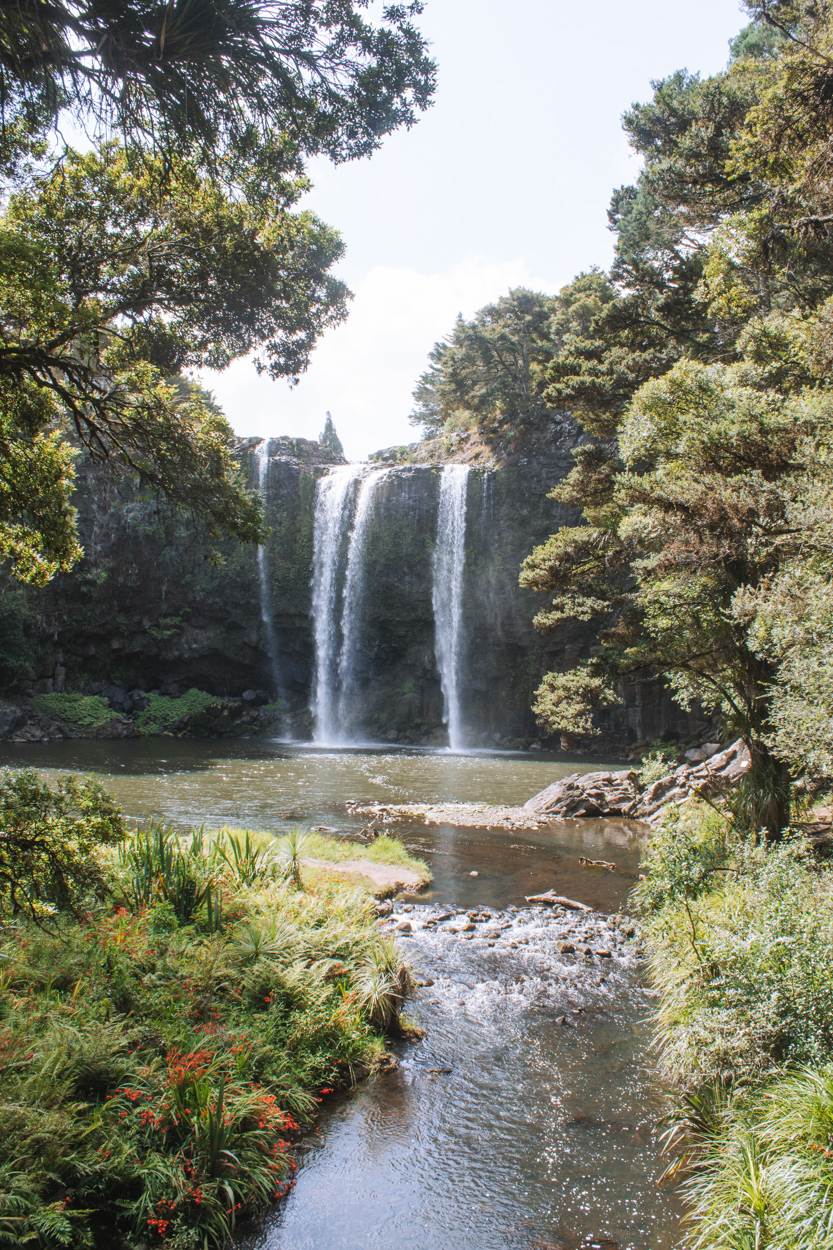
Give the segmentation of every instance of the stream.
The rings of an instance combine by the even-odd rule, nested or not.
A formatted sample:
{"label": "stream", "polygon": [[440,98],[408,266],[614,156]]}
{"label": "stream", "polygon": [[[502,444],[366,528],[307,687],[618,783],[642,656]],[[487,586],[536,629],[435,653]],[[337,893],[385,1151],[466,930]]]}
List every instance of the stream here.
{"label": "stream", "polygon": [[[619,918],[638,870],[640,835],[628,822],[581,820],[528,832],[406,825],[391,830],[431,865],[433,886],[416,900],[401,900],[383,923],[396,937],[421,984],[408,1013],[425,1031],[424,1039],[395,1047],[399,1065],[326,1104],[317,1130],[302,1143],[299,1179],[289,1198],[240,1239],[239,1250],[575,1250],[671,1250],[679,1222],[673,1194],[657,1185],[662,1169],[655,1124],[663,1104],[650,1067],[649,994],[643,985],[630,923]],[[386,803],[453,801],[516,804],[564,774],[605,765],[533,755],[466,754],[396,750],[335,751],[265,742],[144,740],[1,744],[0,764],[51,771],[82,770],[104,782],[133,818],[162,817],[179,826],[228,824],[277,831],[316,824],[348,831],[363,822],[344,813],[345,799]],[[552,887],[595,908],[590,914],[528,907],[524,897]],[[615,862],[617,871],[582,868],[580,857]]]}

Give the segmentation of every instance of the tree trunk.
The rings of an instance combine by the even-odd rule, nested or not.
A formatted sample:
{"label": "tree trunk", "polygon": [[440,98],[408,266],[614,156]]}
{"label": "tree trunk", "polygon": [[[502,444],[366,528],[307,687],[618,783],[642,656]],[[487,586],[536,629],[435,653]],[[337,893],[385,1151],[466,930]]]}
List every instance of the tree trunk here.
{"label": "tree trunk", "polygon": [[763,743],[753,740],[747,742],[751,759],[750,770],[737,792],[734,808],[735,821],[744,832],[752,834],[764,832],[768,841],[778,841],[789,823],[790,811],[791,781],[788,768],[782,761],[775,758]]}

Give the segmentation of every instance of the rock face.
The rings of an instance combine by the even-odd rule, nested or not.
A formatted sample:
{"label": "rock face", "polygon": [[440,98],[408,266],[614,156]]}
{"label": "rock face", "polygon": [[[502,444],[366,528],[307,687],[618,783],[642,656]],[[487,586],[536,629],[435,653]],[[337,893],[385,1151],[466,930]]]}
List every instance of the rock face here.
{"label": "rock face", "polygon": [[[255,695],[248,703],[279,703],[287,730],[304,739],[311,735],[310,704],[314,679],[314,636],[310,617],[316,485],[341,459],[336,448],[300,439],[270,439],[263,464],[255,455],[260,440],[240,440],[239,455],[253,489],[262,489],[269,534],[262,552],[234,541],[212,542],[199,524],[126,478],[81,465],[78,507],[85,557],[76,569],[39,591],[4,585],[0,601],[0,697],[16,701],[22,695],[65,691],[104,692],[115,712],[130,711],[105,691],[180,695],[193,688],[228,697]],[[575,514],[547,498],[548,489],[568,471],[578,433],[566,417],[556,428],[548,453],[495,470],[473,467],[468,477],[460,689],[468,745],[523,746],[539,736],[529,707],[533,692],[546,669],[569,667],[586,656],[593,640],[586,626],[574,624],[553,635],[540,635],[531,624],[541,599],[517,586],[519,566],[528,550]],[[444,745],[443,702],[436,657],[432,585],[440,474],[437,465],[391,467],[381,484],[365,547],[365,585],[352,674],[357,738]],[[670,735],[694,735],[698,727],[655,685],[626,688],[624,706],[606,713],[598,750]],[[15,718],[8,709],[0,718],[0,737]]]}
{"label": "rock face", "polygon": [[638,774],[631,770],[574,774],[551,785],[530,799],[522,810],[532,818],[562,819],[586,816],[604,817],[617,816],[654,823],[671,806],[698,795],[714,797],[732,788],[749,771],[750,759],[747,747],[739,740],[698,764],[682,764],[669,774],[644,788],[640,785]]}

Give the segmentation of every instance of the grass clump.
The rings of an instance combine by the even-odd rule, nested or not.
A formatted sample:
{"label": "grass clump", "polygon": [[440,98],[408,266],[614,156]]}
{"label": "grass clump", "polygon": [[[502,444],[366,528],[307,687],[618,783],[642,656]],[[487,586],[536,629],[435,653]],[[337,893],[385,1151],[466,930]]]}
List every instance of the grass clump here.
{"label": "grass clump", "polygon": [[380,935],[368,895],[330,881],[296,887],[285,880],[279,853],[254,835],[180,836],[161,825],[123,836],[117,853],[102,846],[107,893],[92,889],[76,913],[58,908],[48,919],[6,912],[0,946],[0,1244],[144,1249],[159,1244],[181,1250],[226,1246],[240,1217],[280,1197],[293,1182],[293,1140],[330,1092],[349,1085],[380,1061],[389,1034],[396,1033],[409,980],[391,942]]}
{"label": "grass clump", "polygon": [[67,727],[86,732],[92,731],[110,723],[114,718],[115,714],[103,696],[66,692],[35,695],[32,702],[37,711],[57,721]]}
{"label": "grass clump", "polygon": [[181,696],[171,697],[155,693],[149,694],[147,704],[135,719],[136,730],[142,735],[151,736],[171,734],[186,727],[190,729],[199,728],[199,721],[205,721],[207,728],[231,706],[228,700],[193,687]]}
{"label": "grass clump", "polygon": [[668,1141],[679,1150],[675,1168],[685,1174],[692,1230],[685,1244],[693,1250],[809,1250],[833,1249],[833,868],[815,858],[804,837],[789,833],[772,845],[736,834],[729,819],[712,810],[692,808],[671,815],[652,839],[636,898],[643,916],[652,978],[660,993],[657,1028],[661,1066],[677,1092]]}
{"label": "grass clump", "polygon": [[284,835],[273,835],[229,828],[220,831],[220,838],[249,839],[266,853],[274,855],[291,875],[291,864],[296,863],[301,869],[304,859],[315,859],[336,865],[349,860],[365,860],[370,862],[406,868],[419,876],[423,884],[428,884],[430,873],[425,863],[411,854],[402,842],[388,835],[381,835],[369,843],[357,842],[345,837],[340,837],[309,831],[299,835],[294,832]]}

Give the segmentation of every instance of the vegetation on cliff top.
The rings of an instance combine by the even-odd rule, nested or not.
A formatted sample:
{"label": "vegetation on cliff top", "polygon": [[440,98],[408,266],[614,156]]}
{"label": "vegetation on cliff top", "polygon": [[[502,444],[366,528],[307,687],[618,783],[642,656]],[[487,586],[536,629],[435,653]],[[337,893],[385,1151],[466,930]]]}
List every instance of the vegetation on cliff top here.
{"label": "vegetation on cliff top", "polygon": [[225,1246],[239,1218],[280,1197],[293,1184],[293,1141],[314,1116],[321,1101],[381,1061],[385,1034],[396,1033],[408,980],[391,943],[379,934],[367,895],[316,872],[313,882],[284,849],[264,836],[238,834],[178,836],[158,825],[128,836],[119,813],[92,783],[67,782],[55,793],[30,773],[3,780],[4,816],[33,831],[43,852],[59,843],[70,891],[49,869],[49,858],[16,860],[2,869],[4,885],[14,875],[15,887],[4,894],[0,986],[0,1244],[85,1247],[166,1245],[175,1248]]}

